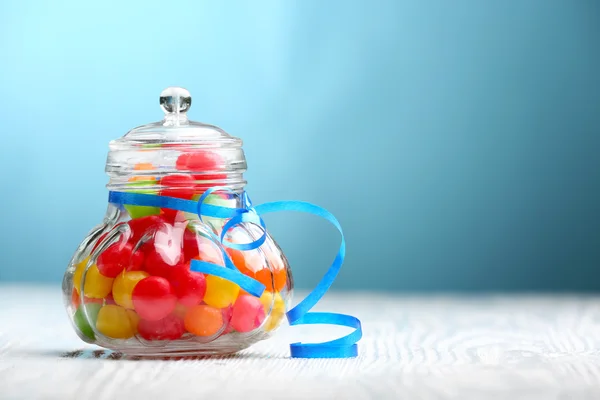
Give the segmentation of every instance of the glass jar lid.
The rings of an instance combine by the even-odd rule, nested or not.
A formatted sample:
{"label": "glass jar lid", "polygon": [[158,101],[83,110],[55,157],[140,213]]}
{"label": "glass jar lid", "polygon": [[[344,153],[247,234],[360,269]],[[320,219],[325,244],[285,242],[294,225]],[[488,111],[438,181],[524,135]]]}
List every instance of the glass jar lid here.
{"label": "glass jar lid", "polygon": [[242,140],[229,134],[217,126],[190,120],[187,114],[192,104],[190,92],[180,87],[168,87],[160,93],[159,103],[164,113],[164,120],[133,128],[120,138],[110,142],[106,166],[106,172],[111,178],[109,185],[113,189],[126,177],[144,175],[159,178],[166,175],[186,173],[192,174],[197,181],[214,181],[217,175],[220,181],[212,183],[222,185],[237,186],[245,184],[240,175],[246,170],[246,162],[242,147]]}

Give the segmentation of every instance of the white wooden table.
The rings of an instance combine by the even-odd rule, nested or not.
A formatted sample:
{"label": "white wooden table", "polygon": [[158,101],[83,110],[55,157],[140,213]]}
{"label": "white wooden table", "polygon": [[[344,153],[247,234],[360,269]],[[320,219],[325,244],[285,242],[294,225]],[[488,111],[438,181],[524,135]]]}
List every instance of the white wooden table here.
{"label": "white wooden table", "polygon": [[600,399],[600,297],[552,296],[408,297],[364,293],[330,294],[318,309],[352,313],[363,320],[364,336],[359,346],[360,355],[358,359],[314,360],[288,358],[290,341],[333,338],[347,331],[343,328],[309,327],[282,327],[277,336],[235,356],[184,360],[136,360],[86,345],[76,337],[67,322],[58,285],[54,287],[0,286],[0,399],[322,399],[527,399]]}

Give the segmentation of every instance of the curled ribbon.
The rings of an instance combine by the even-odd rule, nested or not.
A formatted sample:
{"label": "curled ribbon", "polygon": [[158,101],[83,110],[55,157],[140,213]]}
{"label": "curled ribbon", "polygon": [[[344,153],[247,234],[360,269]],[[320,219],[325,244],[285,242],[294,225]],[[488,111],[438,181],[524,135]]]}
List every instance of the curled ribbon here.
{"label": "curled ribbon", "polygon": [[[242,208],[233,208],[204,204],[207,197],[213,192],[228,189],[220,187],[215,187],[206,191],[197,201],[147,194],[109,191],[109,202],[115,204],[159,207],[198,214],[199,218],[210,217],[229,219],[223,227],[219,240],[224,246],[240,250],[251,250],[260,247],[266,239],[267,234],[265,224],[260,215],[282,211],[288,211],[312,214],[325,219],[337,228],[341,236],[341,244],[335,259],[314,290],[309,293],[301,302],[287,312],[286,316],[290,325],[317,324],[339,325],[354,328],[352,333],[331,341],[319,343],[290,343],[291,357],[304,358],[340,358],[357,357],[357,343],[363,335],[360,320],[353,316],[343,314],[319,312],[310,312],[331,286],[341,267],[345,256],[345,241],[342,229],[336,218],[325,209],[311,203],[299,201],[282,201],[266,203],[253,207],[249,198],[244,191]],[[192,260],[191,270],[221,277],[235,283],[251,295],[260,297],[266,288],[262,283],[239,272],[225,251],[223,250],[225,267],[200,260]],[[224,238],[229,229],[243,222],[252,223],[262,228],[262,234],[260,238],[250,243],[238,244],[227,242]]]}

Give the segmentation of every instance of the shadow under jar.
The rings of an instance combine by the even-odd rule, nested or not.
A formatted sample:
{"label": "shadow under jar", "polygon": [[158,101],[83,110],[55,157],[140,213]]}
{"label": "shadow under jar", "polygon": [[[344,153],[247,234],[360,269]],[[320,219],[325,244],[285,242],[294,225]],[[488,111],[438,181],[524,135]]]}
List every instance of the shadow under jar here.
{"label": "shadow under jar", "polygon": [[[92,230],[78,247],[67,268],[62,286],[66,309],[77,335],[86,342],[131,355],[148,356],[223,354],[234,353],[270,336],[282,322],[291,300],[293,284],[288,262],[276,242],[267,234],[266,241],[258,248],[246,251],[225,248],[215,237],[219,237],[226,220],[212,217],[199,218],[196,214],[158,207],[109,204],[103,222]],[[197,201],[208,189],[216,186],[228,188],[210,193],[203,203],[239,209],[243,204],[246,163],[241,140],[231,136],[218,127],[188,120],[187,113],[191,105],[191,95],[184,88],[170,87],[161,92],[160,101],[165,117],[162,121],[135,128],[119,139],[111,142],[106,167],[110,180],[107,186],[110,191],[142,193]],[[234,283],[219,277],[189,270],[193,259],[205,261],[225,267],[223,249],[240,272],[261,282],[267,288],[260,298],[247,294]],[[262,235],[262,230],[253,224],[242,223],[227,231],[224,239],[233,243],[250,243]]]}

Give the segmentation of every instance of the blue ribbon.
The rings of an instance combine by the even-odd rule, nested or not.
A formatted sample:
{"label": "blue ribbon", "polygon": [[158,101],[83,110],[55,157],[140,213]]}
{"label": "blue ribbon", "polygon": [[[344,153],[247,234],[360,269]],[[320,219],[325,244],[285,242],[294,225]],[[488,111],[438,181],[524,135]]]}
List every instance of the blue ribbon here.
{"label": "blue ribbon", "polygon": [[[197,213],[200,219],[204,217],[226,218],[230,219],[223,227],[220,238],[213,237],[221,242],[224,246],[240,250],[251,250],[260,247],[266,239],[266,227],[260,215],[282,211],[291,211],[312,214],[325,219],[337,228],[341,236],[341,243],[337,255],[324,276],[313,291],[297,305],[285,314],[291,326],[307,324],[323,324],[344,326],[356,329],[352,333],[331,341],[319,343],[291,343],[290,348],[292,357],[305,358],[340,358],[357,357],[357,343],[363,335],[359,318],[344,314],[317,312],[310,312],[331,286],[341,267],[345,256],[345,241],[342,229],[336,218],[327,210],[311,203],[298,201],[282,201],[266,203],[253,207],[247,193],[243,193],[243,208],[231,208],[204,204],[207,196],[216,191],[230,191],[222,187],[215,187],[206,191],[197,201],[147,194],[124,192],[109,192],[109,202],[115,204],[160,207],[193,213]],[[225,267],[200,260],[192,260],[191,270],[221,277],[235,283],[251,295],[260,297],[266,288],[262,283],[239,272],[223,248]],[[238,244],[228,242],[223,239],[229,229],[243,222],[253,223],[261,228],[262,234],[260,238],[250,243]]]}

